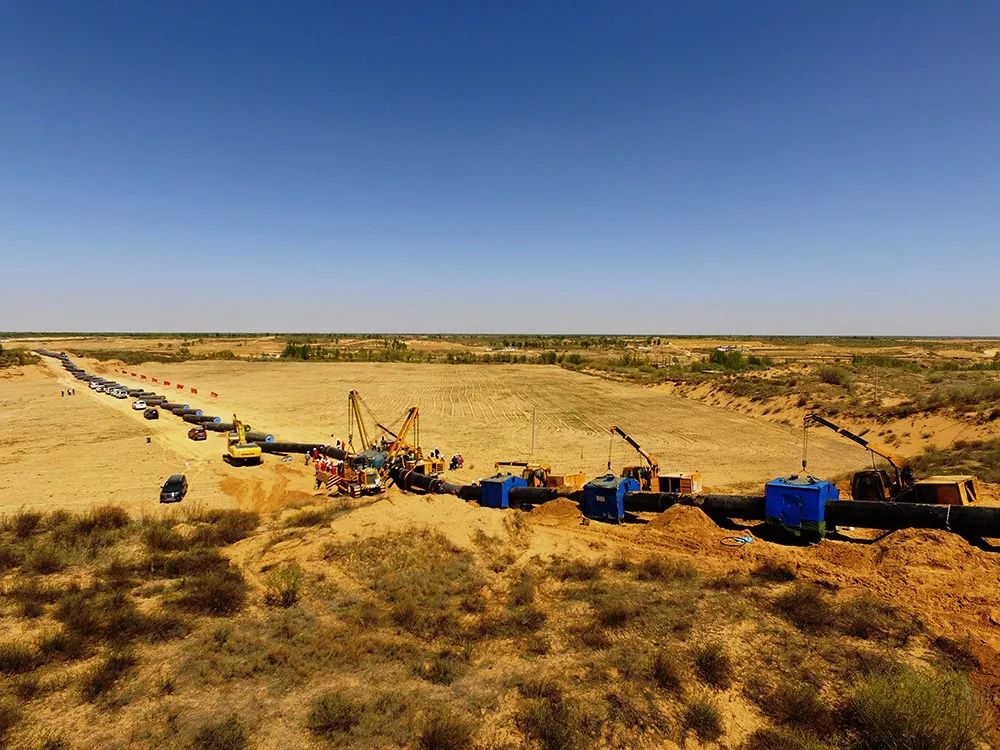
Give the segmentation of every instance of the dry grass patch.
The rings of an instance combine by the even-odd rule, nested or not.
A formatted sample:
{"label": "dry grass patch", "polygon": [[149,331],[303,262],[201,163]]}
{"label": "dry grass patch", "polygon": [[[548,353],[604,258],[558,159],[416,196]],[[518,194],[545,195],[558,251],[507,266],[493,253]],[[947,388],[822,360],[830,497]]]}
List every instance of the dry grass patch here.
{"label": "dry grass patch", "polygon": [[359,724],[366,709],[363,705],[339,692],[331,692],[320,696],[313,700],[306,721],[306,726],[311,733],[327,740],[334,740],[341,736],[349,733],[355,726]]}
{"label": "dry grass patch", "polygon": [[299,601],[301,590],[305,575],[303,569],[297,564],[291,563],[271,571],[265,582],[265,604],[285,608],[291,607]]}
{"label": "dry grass patch", "polygon": [[686,729],[695,733],[698,739],[704,742],[713,742],[717,740],[723,735],[724,731],[721,711],[716,700],[710,696],[700,696],[694,698],[685,705],[683,712],[683,724]]}
{"label": "dry grass patch", "polygon": [[422,750],[471,750],[474,746],[475,724],[470,718],[450,711],[438,711],[429,718],[420,732],[418,740],[418,747]]}
{"label": "dry grass patch", "polygon": [[249,737],[238,717],[231,715],[221,720],[211,721],[201,727],[195,736],[192,745],[195,750],[242,750],[249,745]]}
{"label": "dry grass patch", "polygon": [[84,676],[81,687],[81,692],[84,700],[91,702],[107,696],[110,690],[122,680],[137,665],[137,658],[129,651],[117,651],[109,654],[87,672]]}
{"label": "dry grass patch", "polygon": [[712,642],[696,648],[691,655],[698,675],[702,681],[714,688],[722,690],[727,689],[732,686],[734,666],[731,658],[722,644]]}
{"label": "dry grass patch", "polygon": [[804,632],[814,634],[824,631],[834,623],[836,616],[835,608],[820,587],[810,583],[797,583],[788,591],[778,596],[774,602],[775,609],[783,617]]}

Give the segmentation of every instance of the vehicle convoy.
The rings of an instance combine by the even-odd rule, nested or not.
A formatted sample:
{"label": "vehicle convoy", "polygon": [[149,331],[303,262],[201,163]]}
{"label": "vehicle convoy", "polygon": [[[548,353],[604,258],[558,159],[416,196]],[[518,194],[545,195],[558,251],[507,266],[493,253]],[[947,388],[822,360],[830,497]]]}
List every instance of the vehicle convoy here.
{"label": "vehicle convoy", "polygon": [[131,409],[138,411],[142,411],[146,409],[148,404],[143,400],[137,400],[133,402]]}
{"label": "vehicle convoy", "polygon": [[148,420],[155,420],[159,418],[159,412],[156,408],[152,407],[147,407],[143,413],[143,417]]}
{"label": "vehicle convoy", "polygon": [[185,475],[177,474],[169,477],[161,488],[160,495],[160,503],[170,503],[179,502],[183,500],[188,490],[188,484]]}
{"label": "vehicle convoy", "polygon": [[[814,413],[805,416],[804,428],[816,424],[826,427],[862,446],[872,454],[872,468],[854,473],[851,479],[851,496],[854,500],[910,502],[934,504],[966,505],[976,502],[978,494],[977,478],[969,475],[939,475],[916,481],[912,470],[907,459],[893,452],[890,447],[864,439],[863,434],[856,434]],[[892,472],[875,467],[875,456],[882,457],[889,465]]]}
{"label": "vehicle convoy", "polygon": [[262,448],[255,443],[249,443],[246,439],[246,430],[244,424],[233,414],[233,420],[234,432],[227,437],[227,451],[223,456],[223,460],[231,465],[239,466],[248,465],[258,465],[262,463]]}
{"label": "vehicle convoy", "polygon": [[207,433],[205,428],[200,426],[190,428],[187,434],[188,438],[195,441],[203,441],[207,439]]}

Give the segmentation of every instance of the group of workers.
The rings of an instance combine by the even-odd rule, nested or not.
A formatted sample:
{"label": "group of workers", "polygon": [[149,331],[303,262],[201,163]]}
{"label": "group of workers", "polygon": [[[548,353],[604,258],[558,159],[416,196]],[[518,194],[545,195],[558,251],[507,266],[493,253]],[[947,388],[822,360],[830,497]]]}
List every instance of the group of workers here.
{"label": "group of workers", "polygon": [[75,396],[75,388],[68,388],[61,390],[61,397],[70,396]]}

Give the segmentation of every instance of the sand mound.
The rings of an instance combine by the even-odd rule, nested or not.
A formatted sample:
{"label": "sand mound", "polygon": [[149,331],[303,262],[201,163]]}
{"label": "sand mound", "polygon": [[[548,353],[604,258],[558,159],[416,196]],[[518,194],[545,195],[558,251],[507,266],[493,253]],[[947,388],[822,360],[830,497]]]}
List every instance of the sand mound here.
{"label": "sand mound", "polygon": [[533,507],[530,514],[533,518],[558,520],[563,519],[580,519],[581,512],[577,503],[568,499],[557,499]]}
{"label": "sand mound", "polygon": [[684,540],[688,543],[703,546],[717,546],[723,538],[733,535],[728,531],[721,528],[713,521],[699,508],[688,506],[674,505],[654,518],[648,525],[649,529],[664,532]]}
{"label": "sand mound", "polygon": [[961,537],[944,531],[921,529],[904,529],[892,533],[874,544],[876,551],[875,559],[877,563],[902,566],[911,568],[916,567],[959,569],[969,564],[978,562],[977,550]]}

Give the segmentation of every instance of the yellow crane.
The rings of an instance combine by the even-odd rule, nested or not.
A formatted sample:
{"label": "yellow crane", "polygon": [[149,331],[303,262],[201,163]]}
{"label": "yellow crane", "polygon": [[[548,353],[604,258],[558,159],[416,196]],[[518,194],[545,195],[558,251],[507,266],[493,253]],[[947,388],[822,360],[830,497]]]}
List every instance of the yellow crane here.
{"label": "yellow crane", "polygon": [[[659,465],[657,460],[640,446],[634,439],[618,426],[611,426],[612,442],[616,434],[624,439],[639,455],[645,463],[637,465],[623,467],[621,476],[636,479],[643,491],[659,491]],[[609,445],[609,452],[608,469],[611,470],[611,449]]]}
{"label": "yellow crane", "polygon": [[223,456],[224,461],[232,465],[256,465],[262,463],[262,450],[260,446],[246,441],[246,431],[243,423],[233,414],[234,435],[230,435],[227,444],[227,451]]}

